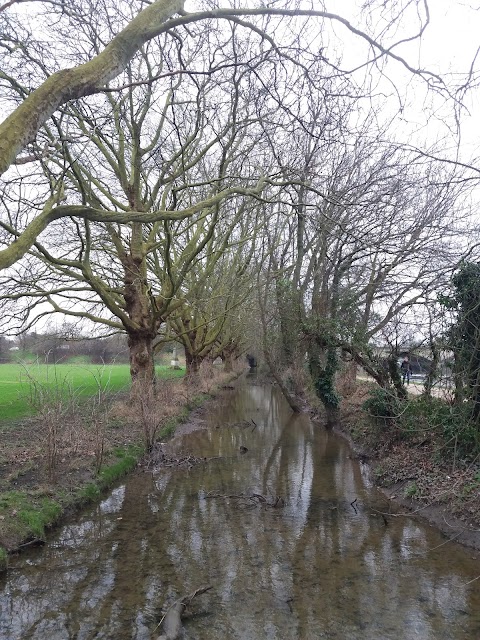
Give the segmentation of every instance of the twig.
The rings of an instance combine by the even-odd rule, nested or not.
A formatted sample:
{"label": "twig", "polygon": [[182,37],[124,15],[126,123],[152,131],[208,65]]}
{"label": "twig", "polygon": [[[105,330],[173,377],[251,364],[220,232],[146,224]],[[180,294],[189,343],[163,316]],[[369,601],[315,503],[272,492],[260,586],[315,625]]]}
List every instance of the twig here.
{"label": "twig", "polygon": [[45,540],[44,540],[40,538],[35,538],[31,540],[22,544],[18,545],[18,549],[24,548],[30,546],[37,545],[42,546],[45,544]]}
{"label": "twig", "polygon": [[437,549],[452,541],[456,540],[463,532],[463,531],[464,530],[460,531],[454,536],[448,539],[436,546],[426,550],[428,551],[432,551]]}

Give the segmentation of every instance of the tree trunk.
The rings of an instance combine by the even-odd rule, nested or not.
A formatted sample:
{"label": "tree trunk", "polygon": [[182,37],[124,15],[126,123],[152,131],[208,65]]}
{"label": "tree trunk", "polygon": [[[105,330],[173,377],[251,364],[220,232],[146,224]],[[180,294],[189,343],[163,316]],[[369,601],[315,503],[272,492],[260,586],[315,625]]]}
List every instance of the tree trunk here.
{"label": "tree trunk", "polygon": [[125,310],[131,322],[126,328],[128,336],[128,341],[132,387],[132,399],[151,392],[155,379],[155,372],[153,350],[153,344],[160,322],[160,318],[156,318],[151,303],[147,281],[147,271],[143,239],[142,224],[135,222],[132,226],[132,234],[130,242],[130,253],[123,256],[122,262],[124,270],[124,288]]}
{"label": "tree trunk", "polygon": [[403,400],[407,398],[408,396],[407,392],[403,384],[401,379],[398,365],[397,356],[396,354],[391,354],[388,359],[388,367],[389,375],[398,398]]}
{"label": "tree trunk", "polygon": [[437,347],[432,340],[430,347],[432,352],[432,360],[430,368],[425,379],[424,388],[423,394],[427,397],[431,397],[432,393],[432,389],[433,385],[438,378],[438,371],[440,356],[439,351]]}
{"label": "tree trunk", "polygon": [[347,397],[352,395],[356,391],[357,385],[356,381],[357,375],[357,370],[358,366],[356,362],[352,359],[343,363],[342,371],[338,378],[340,392],[342,396]]}
{"label": "tree trunk", "polygon": [[350,354],[358,366],[359,366],[369,375],[375,380],[380,387],[388,389],[390,385],[388,370],[384,367],[382,363],[373,358],[371,354],[367,353],[363,354],[352,345],[342,344],[342,348],[345,352]]}
{"label": "tree trunk", "polygon": [[191,381],[198,378],[200,368],[203,358],[200,358],[197,354],[192,354],[185,349],[186,369],[186,379]]}
{"label": "tree trunk", "polygon": [[233,354],[229,353],[225,353],[222,358],[224,366],[224,371],[227,373],[231,373],[233,370]]}
{"label": "tree trunk", "polygon": [[39,129],[61,105],[70,100],[101,92],[108,82],[120,74],[126,67],[129,61],[146,42],[161,33],[163,24],[173,15],[183,9],[184,0],[163,0],[152,3],[131,20],[129,24],[111,40],[104,50],[87,62],[70,69],[63,69],[53,74],[25,99],[21,105],[0,125],[0,174],[4,173],[19,152],[29,141],[34,140]]}
{"label": "tree trunk", "polygon": [[338,367],[338,360],[335,347],[330,347],[320,348],[315,342],[310,346],[309,355],[309,367],[317,397],[321,400],[326,412],[326,428],[332,428],[337,424],[339,419],[339,414],[340,398],[336,392],[335,383],[335,379]]}
{"label": "tree trunk", "polygon": [[180,366],[178,358],[177,347],[175,346],[173,347],[171,363],[171,368],[178,370],[180,369]]}
{"label": "tree trunk", "polygon": [[296,399],[289,391],[286,386],[283,382],[281,376],[277,372],[275,366],[270,357],[267,346],[264,344],[264,351],[263,351],[265,360],[269,368],[270,372],[288,403],[291,409],[296,413],[300,413],[301,409]]}
{"label": "tree trunk", "polygon": [[154,337],[151,333],[137,332],[128,332],[128,341],[130,364],[130,371],[132,383],[132,398],[138,397],[150,391],[155,381],[155,369],[153,351],[153,345]]}
{"label": "tree trunk", "polygon": [[280,356],[280,368],[291,366],[294,360],[296,338],[295,331],[298,330],[299,324],[293,320],[294,311],[293,306],[293,301],[291,293],[291,283],[286,280],[279,281],[277,278],[275,281],[275,290],[278,313],[280,336],[281,351]]}
{"label": "tree trunk", "polygon": [[340,417],[340,411],[339,407],[331,404],[324,403],[326,414],[326,429],[332,429],[339,424]]}
{"label": "tree trunk", "polygon": [[452,372],[454,381],[455,391],[454,403],[458,406],[462,406],[465,396],[464,369],[461,359],[458,353],[454,352],[454,363]]}

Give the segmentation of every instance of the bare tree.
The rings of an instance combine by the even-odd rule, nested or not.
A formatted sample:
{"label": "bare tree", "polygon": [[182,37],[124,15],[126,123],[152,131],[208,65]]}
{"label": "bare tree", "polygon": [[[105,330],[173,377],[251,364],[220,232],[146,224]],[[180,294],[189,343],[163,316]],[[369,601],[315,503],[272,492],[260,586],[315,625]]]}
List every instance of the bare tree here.
{"label": "bare tree", "polygon": [[[253,151],[262,132],[255,123],[259,120],[250,104],[251,83],[241,65],[232,65],[229,78],[224,70],[220,79],[211,74],[182,74],[165,79],[168,88],[155,86],[158,70],[174,63],[173,59],[198,56],[196,42],[191,50],[174,40],[172,47],[142,54],[128,69],[126,88],[89,103],[70,103],[42,133],[45,143],[55,150],[42,160],[44,193],[60,182],[65,199],[104,212],[104,222],[75,221],[68,227],[62,222],[53,225],[46,243],[37,242],[26,260],[20,262],[3,279],[2,300],[13,303],[10,313],[4,312],[4,321],[15,322],[23,331],[48,313],[61,313],[90,321],[114,331],[123,330],[128,334],[132,380],[141,389],[154,381],[153,345],[160,328],[173,312],[179,323],[181,309],[190,316],[191,301],[186,298],[205,284],[231,242],[241,247],[256,221],[247,197],[264,189],[258,180]],[[28,202],[4,196],[4,202],[10,211],[10,223],[0,223],[6,233],[14,231],[13,221],[29,214]],[[232,58],[244,43],[236,37],[237,26],[233,25],[229,39],[223,33],[223,55]],[[149,223],[137,221],[122,225],[115,222],[117,212],[128,215],[131,211],[154,212]],[[11,189],[20,193],[33,174],[22,173]],[[261,75],[264,56],[258,56],[247,65]],[[134,79],[138,77],[151,79],[147,85]],[[45,197],[38,184],[39,202]]]}
{"label": "bare tree", "polygon": [[[313,60],[321,59],[331,66],[332,74],[343,75],[354,70],[339,67],[336,51],[331,56],[324,55],[318,36],[334,23],[365,45],[365,59],[360,65],[378,65],[387,58],[400,64],[411,73],[427,82],[435,80],[437,88],[443,86],[440,77],[411,65],[396,53],[395,29],[398,25],[413,18],[413,31],[399,41],[413,40],[421,36],[428,23],[428,7],[425,0],[397,0],[392,6],[377,37],[368,19],[362,28],[354,26],[344,16],[319,9],[299,9],[294,1],[284,0],[282,6],[266,7],[262,3],[241,9],[234,6],[219,8],[216,3],[205,0],[199,11],[188,13],[183,10],[183,0],[156,0],[144,8],[144,3],[107,7],[105,16],[101,16],[101,30],[92,46],[83,47],[81,41],[75,39],[78,30],[89,35],[92,30],[89,18],[92,9],[89,5],[70,2],[38,4],[35,17],[43,20],[42,29],[54,34],[51,39],[60,46],[47,48],[24,28],[22,37],[22,20],[15,12],[16,2],[7,2],[1,15],[7,27],[2,49],[7,68],[11,68],[20,74],[2,72],[2,81],[9,90],[15,109],[0,126],[0,173],[4,173],[16,160],[20,151],[27,148],[27,155],[17,161],[21,163],[43,157],[49,150],[36,144],[38,131],[67,102],[87,96],[117,89],[123,84],[115,80],[150,41],[164,35],[168,40],[191,36],[191,32],[210,34],[217,29],[218,21],[228,21],[247,30],[256,37],[258,50],[277,55],[283,61],[294,61],[307,72]],[[89,203],[70,205],[62,203],[63,193],[60,185],[52,185],[51,193],[41,209],[24,227],[15,227],[11,237],[5,236],[5,247],[0,253],[0,269],[10,266],[29,250],[43,230],[55,220],[72,217],[93,221],[105,221],[105,212]],[[118,223],[136,220],[146,222],[164,218],[168,212],[163,209],[147,212],[132,210],[109,212],[109,221]],[[161,75],[177,75],[189,70],[192,61],[180,59],[180,65],[159,71]],[[278,104],[283,101],[285,87],[278,86],[272,97]],[[282,45],[275,40],[276,33],[282,33]],[[73,57],[78,66],[67,68]],[[368,11],[374,11],[374,3],[368,3]],[[238,59],[242,58],[244,51],[238,50]]]}
{"label": "bare tree", "polygon": [[355,131],[337,127],[337,139],[330,139],[321,131],[322,121],[317,115],[301,132],[303,154],[295,154],[303,160],[296,165],[278,151],[279,161],[283,168],[295,166],[301,175],[288,186],[292,213],[284,224],[269,235],[269,244],[274,256],[274,268],[270,276],[274,280],[279,333],[283,338],[284,362],[291,362],[296,352],[301,367],[307,353],[309,367],[317,393],[327,409],[329,423],[334,424],[338,417],[339,397],[336,387],[341,352],[349,354],[350,362],[361,366],[383,386],[395,385],[400,395],[404,391],[396,371],[398,354],[393,349],[389,372],[372,346],[398,316],[407,312],[412,313],[424,303],[432,290],[443,281],[464,248],[457,242],[464,228],[463,220],[468,210],[463,201],[464,189],[459,168],[453,171],[415,155],[408,156],[394,143],[388,143],[385,131],[373,137],[371,124]]}

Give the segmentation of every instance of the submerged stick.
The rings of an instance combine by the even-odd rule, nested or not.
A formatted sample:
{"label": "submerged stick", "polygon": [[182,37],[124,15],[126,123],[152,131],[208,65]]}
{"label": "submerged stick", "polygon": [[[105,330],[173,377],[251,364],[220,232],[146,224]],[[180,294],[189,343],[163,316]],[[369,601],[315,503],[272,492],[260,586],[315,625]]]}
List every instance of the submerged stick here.
{"label": "submerged stick", "polygon": [[177,640],[180,636],[182,628],[181,618],[186,608],[197,595],[200,595],[208,591],[213,588],[210,584],[199,588],[192,593],[181,598],[173,603],[168,609],[159,625],[161,625],[163,630],[163,634],[157,637],[157,640]]}

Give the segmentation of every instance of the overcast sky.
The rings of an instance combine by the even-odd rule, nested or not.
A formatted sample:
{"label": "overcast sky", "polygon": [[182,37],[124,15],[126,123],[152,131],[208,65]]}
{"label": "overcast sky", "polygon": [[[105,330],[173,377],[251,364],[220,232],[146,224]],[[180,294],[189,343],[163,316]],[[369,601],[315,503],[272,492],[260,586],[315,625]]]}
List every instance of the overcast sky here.
{"label": "overcast sky", "polygon": [[[430,16],[430,22],[421,39],[402,44],[393,51],[405,59],[412,67],[425,69],[441,76],[449,84],[458,86],[469,70],[480,46],[480,2],[456,0],[430,0],[428,4]],[[388,63],[385,73],[401,94],[406,96],[406,107],[398,127],[417,136],[416,144],[428,143],[440,138],[445,138],[445,153],[451,157],[455,150],[455,144],[447,142],[446,137],[450,129],[455,127],[453,102],[433,98],[432,92],[427,92],[425,84],[412,79],[411,73],[397,63]],[[466,108],[461,111],[461,158],[467,162],[473,157],[480,155],[480,92],[477,88],[471,90],[462,100]],[[335,32],[343,42],[343,58],[346,66],[360,60],[367,52],[364,44],[358,39],[348,35],[344,27],[334,26]],[[362,29],[366,22],[357,9],[363,2],[359,0],[341,3],[336,0],[326,0],[327,10],[340,13]],[[409,13],[405,15],[400,28],[385,41],[389,44],[412,35],[419,26],[413,5]],[[370,32],[379,33],[386,23],[379,14],[375,14],[375,26],[370,26]],[[378,85],[393,94],[393,87],[389,88],[387,81]],[[480,55],[474,67],[480,70]],[[396,108],[395,101],[391,101],[389,108]],[[387,6],[396,3],[387,1]],[[448,128],[443,125],[448,122]]]}

